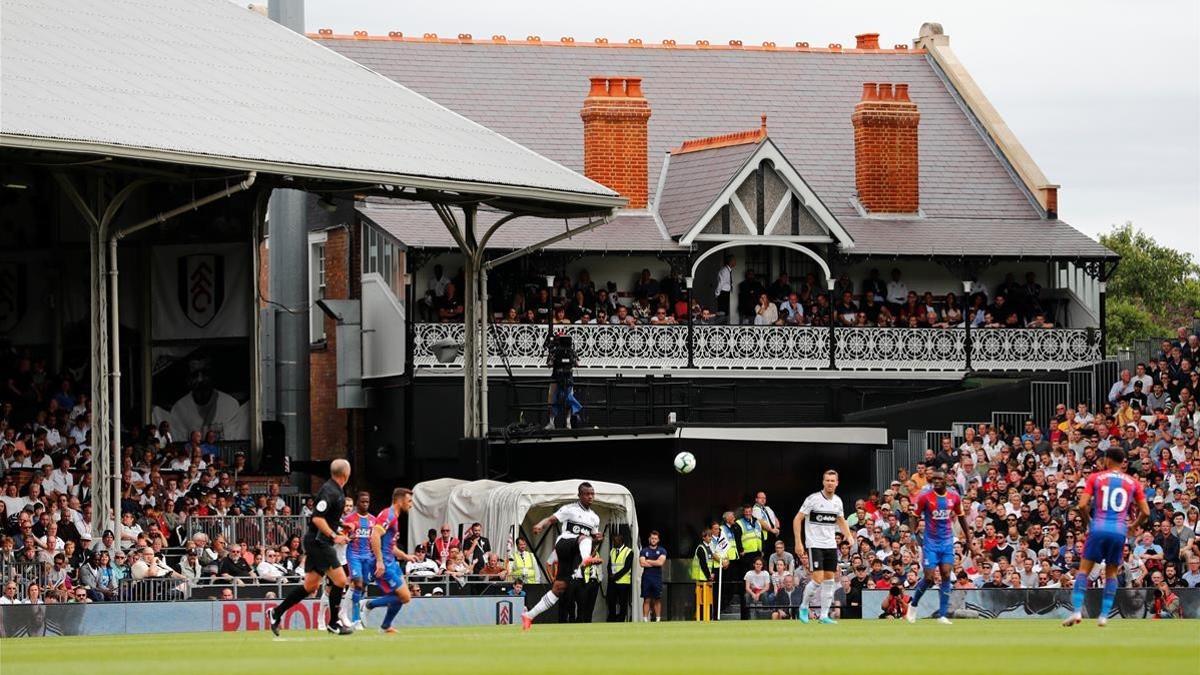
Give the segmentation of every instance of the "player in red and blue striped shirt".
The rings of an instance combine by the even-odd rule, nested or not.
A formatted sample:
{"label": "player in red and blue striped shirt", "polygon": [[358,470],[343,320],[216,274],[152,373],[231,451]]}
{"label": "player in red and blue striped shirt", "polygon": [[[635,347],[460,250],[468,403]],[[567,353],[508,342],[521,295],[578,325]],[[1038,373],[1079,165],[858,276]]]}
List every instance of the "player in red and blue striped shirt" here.
{"label": "player in red and blue striped shirt", "polygon": [[413,502],[412,490],[405,488],[396,488],[393,492],[391,506],[377,515],[371,533],[370,542],[376,561],[375,574],[376,582],[385,594],[366,603],[366,609],[387,607],[380,629],[385,633],[395,633],[392,623],[403,606],[411,600],[411,595],[399,563],[411,559],[395,545],[399,531],[399,516],[411,509]]}
{"label": "player in red and blue striped shirt", "polygon": [[[1125,451],[1117,446],[1106,450],[1104,461],[1106,469],[1090,475],[1080,496],[1076,511],[1086,525],[1091,517],[1091,525],[1084,549],[1079,571],[1076,575],[1072,597],[1074,612],[1063,622],[1063,626],[1072,626],[1082,622],[1082,607],[1089,574],[1095,565],[1103,562],[1105,566],[1105,580],[1101,606],[1097,621],[1099,626],[1105,626],[1114,601],[1117,585],[1117,575],[1123,561],[1123,548],[1130,527],[1149,517],[1151,511],[1139,482],[1121,470],[1126,458]],[[1135,504],[1140,512],[1131,519]]]}
{"label": "player in red and blue striped shirt", "polygon": [[966,539],[966,549],[970,547],[970,530],[963,510],[961,497],[956,491],[947,488],[946,475],[941,471],[934,471],[931,476],[931,485],[919,493],[914,500],[915,511],[910,518],[910,526],[915,532],[918,527],[918,519],[924,518],[922,549],[924,576],[918,583],[905,618],[911,623],[916,621],[919,601],[934,580],[934,568],[940,573],[938,623],[951,624],[947,615],[951,590],[950,574],[954,563],[954,545],[955,539],[952,520],[957,519]]}
{"label": "player in red and blue striped shirt", "polygon": [[375,564],[375,560],[370,545],[370,536],[375,518],[370,513],[370,496],[368,492],[362,491],[357,494],[354,511],[342,518],[342,529],[347,532],[349,539],[346,552],[346,560],[353,586],[352,621],[357,630],[362,630],[360,604],[365,592],[367,584],[371,583]]}

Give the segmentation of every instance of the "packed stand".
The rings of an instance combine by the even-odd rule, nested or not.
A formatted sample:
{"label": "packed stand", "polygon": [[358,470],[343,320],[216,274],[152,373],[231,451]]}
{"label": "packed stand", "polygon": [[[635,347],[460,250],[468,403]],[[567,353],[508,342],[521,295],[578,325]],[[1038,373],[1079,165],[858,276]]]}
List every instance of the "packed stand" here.
{"label": "packed stand", "polygon": [[[44,358],[6,348],[0,355],[0,550],[1,605],[13,602],[97,602],[118,599],[188,597],[201,586],[236,585],[284,582],[303,574],[303,553],[300,543],[304,508],[295,517],[277,482],[270,482],[262,494],[252,494],[244,453],[225,453],[216,433],[194,430],[177,439],[169,424],[135,426],[123,433],[121,463],[121,515],[116,530],[96,531],[93,511],[91,403],[85,385],[68,374],[50,375]],[[212,520],[211,532],[188,533],[185,523],[189,517],[253,515],[255,519]]]}
{"label": "packed stand", "polygon": [[[993,290],[976,281],[964,299],[957,293],[937,294],[909,289],[899,269],[893,269],[886,283],[875,268],[857,285],[844,274],[835,281],[833,310],[825,283],[812,273],[793,281],[786,272],[772,280],[762,279],[750,269],[734,289],[735,257],[727,256],[717,276],[715,297],[689,299],[683,279],[679,275],[655,279],[649,269],[644,269],[630,285],[622,288],[611,280],[598,287],[587,270],[580,270],[574,279],[564,272],[555,276],[553,286],[546,286],[541,278],[529,280],[491,306],[495,322],[507,324],[644,325],[687,324],[690,313],[693,324],[730,324],[731,309],[730,296],[736,294],[737,306],[733,324],[752,325],[828,326],[832,317],[836,326],[935,328],[962,327],[969,321],[973,328],[1052,328],[1055,324],[1034,273],[1027,274],[1022,284],[1011,273]],[[463,321],[462,272],[449,278],[441,265],[435,265],[419,309],[425,322],[457,323]]]}

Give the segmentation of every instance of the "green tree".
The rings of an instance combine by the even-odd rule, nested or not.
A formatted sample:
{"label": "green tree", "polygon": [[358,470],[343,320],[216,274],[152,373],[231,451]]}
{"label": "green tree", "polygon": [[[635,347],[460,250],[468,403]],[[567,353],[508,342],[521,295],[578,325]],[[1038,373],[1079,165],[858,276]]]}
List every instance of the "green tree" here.
{"label": "green tree", "polygon": [[1133,340],[1173,335],[1173,327],[1200,317],[1200,267],[1189,253],[1158,244],[1153,237],[1138,229],[1130,221],[1121,226],[1114,226],[1111,232],[1100,237],[1101,243],[1121,256],[1120,264],[1108,282],[1108,302],[1107,311],[1108,347],[1110,351],[1129,346]]}

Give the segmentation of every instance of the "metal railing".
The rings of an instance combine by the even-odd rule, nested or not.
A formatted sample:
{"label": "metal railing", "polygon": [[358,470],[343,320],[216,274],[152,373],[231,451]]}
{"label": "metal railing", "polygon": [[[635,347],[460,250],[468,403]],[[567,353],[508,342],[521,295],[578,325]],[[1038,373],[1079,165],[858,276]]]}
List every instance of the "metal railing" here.
{"label": "metal railing", "polygon": [[203,532],[211,540],[220,534],[230,544],[237,542],[251,547],[284,545],[292,536],[303,536],[308,518],[300,515],[282,516],[253,515],[255,516],[189,516],[184,522],[184,535],[189,538],[198,532]]}
{"label": "metal railing", "polygon": [[[579,358],[578,370],[674,370],[678,369],[803,371],[835,368],[848,371],[957,372],[967,370],[968,331],[964,328],[829,327],[805,326],[686,325],[587,325],[566,324],[553,326],[553,330],[570,336]],[[1098,330],[1092,329],[1018,329],[970,329],[970,368],[978,370],[1024,371],[1073,369],[1100,361]],[[490,327],[487,344],[490,367],[508,366],[516,371],[546,371],[546,340],[551,327],[541,324],[501,324]],[[414,364],[423,370],[455,371],[462,368],[461,355],[449,363],[440,363],[429,348],[445,338],[462,344],[463,324],[419,323],[414,325]]]}

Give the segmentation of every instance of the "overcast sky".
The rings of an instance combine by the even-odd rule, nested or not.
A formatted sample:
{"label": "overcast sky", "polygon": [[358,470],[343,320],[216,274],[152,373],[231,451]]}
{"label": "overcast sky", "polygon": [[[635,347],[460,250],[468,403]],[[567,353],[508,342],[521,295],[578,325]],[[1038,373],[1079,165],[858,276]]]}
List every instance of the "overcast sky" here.
{"label": "overcast sky", "polygon": [[881,46],[911,42],[923,21],[942,22],[952,48],[1052,183],[1060,184],[1060,217],[1093,237],[1129,219],[1164,243],[1200,255],[1200,2],[1193,0],[1115,1],[1013,0],[989,3],[939,0],[904,2],[869,0],[826,3],[765,0],[748,4],[710,1],[612,0],[585,3],[562,0],[449,0],[430,4],[389,0],[306,0],[307,29],[330,28],[341,34],[363,29],[375,35],[398,29],[406,34],[542,36],[546,40],[570,35],[581,41],[601,36],[616,41],[638,36],[648,42],[742,39],[748,45],[764,41],[854,44],[855,33],[879,31]]}

